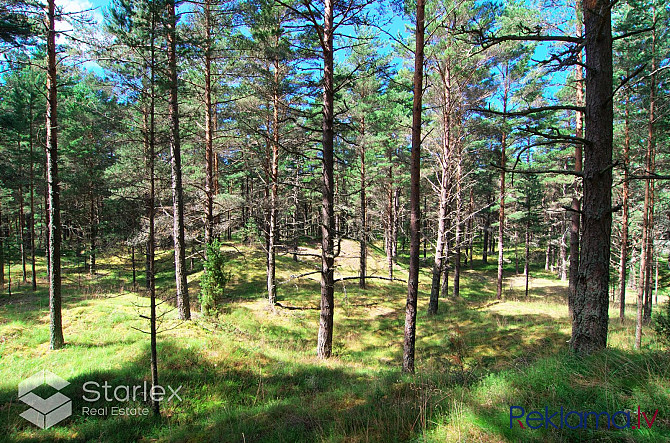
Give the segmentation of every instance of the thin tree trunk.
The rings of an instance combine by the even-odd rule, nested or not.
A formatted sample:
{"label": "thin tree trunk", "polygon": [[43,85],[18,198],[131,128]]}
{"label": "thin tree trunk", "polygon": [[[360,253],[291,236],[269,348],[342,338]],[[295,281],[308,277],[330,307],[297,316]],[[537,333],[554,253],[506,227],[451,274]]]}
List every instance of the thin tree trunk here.
{"label": "thin tree trunk", "polygon": [[[22,282],[27,283],[26,261],[25,240],[24,236],[25,228],[25,218],[24,207],[23,192],[23,188],[20,183],[18,187],[19,222],[18,230],[21,260],[22,270]],[[22,169],[20,166],[19,170],[19,174],[22,174]],[[20,148],[20,142],[19,145]]]}
{"label": "thin tree trunk", "polygon": [[[366,288],[367,249],[367,243],[368,233],[367,220],[366,171],[365,144],[364,141],[361,145],[359,154],[361,163],[360,168],[360,178],[361,182],[360,197],[361,202],[360,209],[360,254],[359,273],[360,277],[359,282],[359,286],[362,290]],[[363,116],[362,123],[362,134],[364,140],[365,134],[365,119]]]}
{"label": "thin tree trunk", "polygon": [[559,270],[560,278],[563,282],[567,280],[568,263],[567,252],[567,246],[565,240],[565,222],[563,219],[561,222],[560,251],[560,257]]}
{"label": "thin tree trunk", "polygon": [[[653,187],[652,180],[645,179],[645,192],[643,214],[638,291],[635,345],[636,350],[641,348],[642,326],[648,322],[651,317],[650,273],[651,231],[651,227],[653,208]],[[651,54],[652,52],[651,65],[649,111],[647,128],[648,132],[647,147],[645,159],[645,170],[647,174],[653,174],[654,136],[655,90],[655,61],[654,57],[655,43],[655,30],[652,31]],[[654,12],[654,23],[655,21],[655,10]]]}
{"label": "thin tree trunk", "polygon": [[526,201],[526,206],[527,212],[526,216],[525,237],[525,261],[524,265],[525,285],[525,298],[529,298],[529,291],[530,269],[529,270],[530,262],[530,225],[531,211],[530,196],[527,190]]}
{"label": "thin tree trunk", "polygon": [[190,308],[185,261],[184,207],[183,195],[181,157],[179,126],[178,91],[178,82],[176,56],[176,25],[175,0],[169,0],[167,4],[168,24],[168,60],[170,79],[169,114],[170,120],[170,147],[174,225],[173,230],[175,265],[175,273],[178,311],[180,320],[190,320]]}
{"label": "thin tree trunk", "polygon": [[655,284],[654,293],[654,300],[655,298],[654,304],[658,306],[658,280],[659,278],[658,273],[659,275],[658,268],[659,265],[658,260],[659,256],[659,252],[657,250],[655,260],[655,273],[654,286]]}
{"label": "thin tree trunk", "polygon": [[[488,207],[487,209],[484,228],[483,231],[483,241],[482,262],[485,264],[489,263],[488,262],[489,238],[490,224],[490,211]],[[490,201],[487,198],[487,206],[490,205]]]}
{"label": "thin tree trunk", "polygon": [[432,274],[431,288],[428,311],[429,314],[436,314],[438,310],[438,303],[441,286],[441,282],[445,260],[444,259],[445,244],[447,239],[446,224],[447,214],[448,182],[448,175],[446,170],[443,170],[441,179],[440,192],[438,227],[435,255]]}
{"label": "thin tree trunk", "polygon": [[[426,218],[424,217],[422,221],[421,238],[422,238],[423,248],[423,259],[425,260],[427,257],[427,240],[428,222]],[[427,196],[424,195],[424,204],[423,213],[427,213]]]}
{"label": "thin tree trunk", "polygon": [[473,264],[474,258],[473,243],[474,245],[474,236],[475,236],[473,228],[474,202],[474,194],[472,186],[469,192],[469,202],[467,224],[466,235],[468,239],[468,246],[469,254],[469,258],[468,266],[471,268]]}
{"label": "thin tree trunk", "polygon": [[47,39],[47,101],[46,124],[47,179],[49,218],[48,229],[49,233],[48,252],[49,258],[48,262],[50,313],[50,349],[60,349],[64,344],[62,329],[61,302],[61,269],[60,250],[61,242],[60,207],[60,189],[58,175],[58,152],[57,133],[58,129],[57,110],[57,87],[55,25],[55,0],[48,0],[47,7],[48,34]]}
{"label": "thin tree trunk", "polygon": [[[274,59],[273,112],[272,128],[273,136],[271,146],[270,183],[270,202],[269,215],[268,238],[268,266],[267,281],[268,301],[271,306],[275,305],[277,297],[276,270],[276,243],[277,225],[278,179],[279,141],[279,59]],[[279,38],[277,34],[276,39],[277,46]]]}
{"label": "thin tree trunk", "polygon": [[[147,244],[147,258],[149,270],[148,274],[150,303],[150,345],[151,359],[150,364],[152,388],[158,385],[157,352],[156,307],[155,264],[155,232],[154,228],[155,220],[155,38],[154,34],[155,24],[155,12],[152,10],[151,44],[151,61],[150,100],[148,146],[149,149],[147,159],[150,184],[150,189],[148,201],[148,206],[149,232]],[[156,416],[160,416],[160,405],[158,399],[152,399],[152,405],[153,411]]]}
{"label": "thin tree trunk", "polygon": [[387,212],[388,218],[387,218],[386,241],[386,247],[388,270],[388,274],[389,278],[393,278],[394,243],[394,238],[393,236],[395,223],[394,214],[394,202],[393,179],[393,172],[392,153],[390,149],[388,151],[389,166],[388,175],[388,199]]}
{"label": "thin tree trunk", "polygon": [[[394,195],[393,212],[392,251],[393,260],[397,265],[398,249],[398,236],[400,221],[400,188],[396,186]],[[403,251],[404,249],[404,235],[403,237]]]}
{"label": "thin tree trunk", "polygon": [[461,254],[462,232],[462,212],[463,212],[461,183],[462,177],[462,161],[461,144],[459,140],[454,143],[455,153],[454,158],[455,162],[456,201],[455,216],[454,257],[453,297],[457,299],[460,295]]}
{"label": "thin tree trunk", "polygon": [[619,318],[623,324],[625,317],[625,311],[627,266],[629,225],[629,174],[628,170],[630,161],[630,139],[629,116],[629,104],[627,99],[625,106],[625,120],[623,154],[623,158],[624,180],[622,186],[622,216],[621,239],[621,249],[619,269],[619,291],[620,307]]}
{"label": "thin tree trunk", "polygon": [[[152,150],[152,142],[154,135],[149,133],[153,127],[149,123],[154,121],[153,112],[154,114],[153,94],[150,98],[150,110],[143,106],[143,137],[144,149],[148,157]],[[153,256],[151,248],[152,244],[148,239],[145,246],[145,286],[147,291],[151,291],[152,271],[152,265],[151,261]],[[147,198],[146,205],[149,208],[153,208],[153,202],[149,200],[152,198],[150,194]],[[147,216],[149,220],[150,211],[147,209]],[[149,164],[146,168],[149,169]],[[149,115],[151,112],[151,118]]]}
{"label": "thin tree trunk", "polygon": [[131,256],[132,274],[133,290],[137,289],[136,288],[136,269],[135,252],[135,248],[134,244],[131,248]]}
{"label": "thin tree trunk", "polygon": [[412,133],[412,145],[410,163],[410,256],[404,337],[404,343],[402,371],[406,373],[414,373],[414,365],[416,330],[416,314],[418,293],[420,233],[421,222],[420,205],[420,162],[423,79],[425,12],[425,0],[417,0],[416,27],[415,68],[413,84]]}
{"label": "thin tree trunk", "polygon": [[333,125],[334,113],[334,50],[333,46],[334,22],[333,0],[324,0],[324,21],[322,37],[322,49],[324,58],[323,87],[322,165],[322,211],[321,215],[322,253],[320,321],[317,344],[317,356],[321,358],[330,358],[332,351],[333,323],[334,315],[334,233],[335,229],[334,206],[334,129]]}
{"label": "thin tree trunk", "polygon": [[[498,300],[502,299],[503,290],[504,240],[505,218],[505,182],[506,152],[507,135],[505,127],[506,122],[503,116],[502,132],[501,136],[500,179],[499,208],[498,250],[497,292],[496,294]],[[503,112],[507,112],[508,81],[506,77],[505,82],[505,90],[503,100]]]}
{"label": "thin tree trunk", "polygon": [[29,129],[30,169],[29,174],[30,196],[30,213],[31,211],[30,224],[31,252],[32,289],[33,291],[37,290],[36,271],[35,234],[35,216],[34,193],[34,159],[33,154],[34,148],[33,125],[33,91],[30,92],[29,113]]}
{"label": "thin tree trunk", "polygon": [[214,158],[213,145],[214,131],[213,116],[214,112],[211,97],[212,92],[211,75],[212,48],[211,47],[211,20],[210,1],[205,1],[203,5],[205,24],[204,78],[205,124],[205,183],[206,205],[205,236],[205,244],[208,245],[212,242],[214,221],[213,212],[214,178]]}
{"label": "thin tree trunk", "polygon": [[439,158],[439,173],[440,185],[439,192],[438,227],[436,239],[436,248],[432,273],[431,290],[428,310],[428,314],[436,314],[438,310],[438,304],[444,264],[444,253],[447,236],[446,228],[448,208],[449,190],[449,169],[451,165],[451,147],[452,143],[451,130],[451,74],[450,67],[447,61],[444,68],[438,63],[439,72],[442,83],[441,91],[443,103],[442,112],[442,149]]}
{"label": "thin tree trunk", "polygon": [[90,194],[90,258],[89,271],[92,276],[96,274],[96,251],[97,229],[98,222],[97,217],[97,206],[96,197]]}
{"label": "thin tree trunk", "polygon": [[613,106],[612,102],[613,82],[611,18],[611,2],[604,0],[588,0],[584,4],[585,44],[587,72],[586,77],[586,125],[585,138],[589,144],[589,149],[585,150],[583,177],[583,200],[582,211],[583,231],[581,245],[579,271],[575,297],[571,347],[576,353],[585,354],[604,349],[607,343],[608,317],[609,300],[608,295],[612,212],[611,207],[613,124]]}
{"label": "thin tree trunk", "polygon": [[550,271],[551,253],[551,236],[552,232],[551,225],[548,230],[547,243],[547,245],[545,255],[545,271]]}
{"label": "thin tree trunk", "polygon": [[[651,288],[654,239],[654,217],[655,195],[655,185],[654,180],[648,180],[647,185],[649,189],[649,199],[647,235],[646,252],[647,264],[644,293],[645,294],[643,320],[646,325],[651,321],[652,307],[652,293]],[[655,56],[656,30],[655,26],[657,21],[656,10],[652,5],[652,18],[654,26],[651,32],[651,61],[650,92],[650,98],[648,122],[648,138],[647,142],[648,150],[648,161],[647,170],[650,175],[655,174],[655,149],[654,126],[655,114],[656,64]]]}

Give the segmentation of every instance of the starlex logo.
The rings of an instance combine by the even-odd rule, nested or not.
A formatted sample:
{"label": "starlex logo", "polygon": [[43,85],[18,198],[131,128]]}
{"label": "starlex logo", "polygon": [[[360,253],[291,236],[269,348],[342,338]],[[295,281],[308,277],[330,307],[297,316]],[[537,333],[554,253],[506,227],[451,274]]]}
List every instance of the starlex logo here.
{"label": "starlex logo", "polygon": [[20,414],[21,417],[36,425],[42,429],[46,429],[56,424],[69,417],[72,413],[72,400],[60,392],[58,392],[45,399],[39,396],[32,391],[41,385],[46,384],[59,391],[70,384],[70,383],[49,371],[43,370],[20,382],[18,386],[18,392],[19,400],[28,405],[29,409]]}
{"label": "starlex logo", "polygon": [[637,416],[633,418],[630,410],[621,410],[610,414],[604,411],[600,412],[592,411],[565,411],[563,407],[551,414],[549,406],[545,406],[544,410],[532,410],[527,413],[522,406],[510,406],[510,430],[517,424],[523,429],[527,427],[531,429],[549,428],[560,429],[564,428],[573,429],[589,429],[589,418],[593,417],[590,423],[595,424],[595,429],[602,427],[618,429],[641,429],[645,426],[651,429],[658,415],[658,409],[648,414],[637,406]]}

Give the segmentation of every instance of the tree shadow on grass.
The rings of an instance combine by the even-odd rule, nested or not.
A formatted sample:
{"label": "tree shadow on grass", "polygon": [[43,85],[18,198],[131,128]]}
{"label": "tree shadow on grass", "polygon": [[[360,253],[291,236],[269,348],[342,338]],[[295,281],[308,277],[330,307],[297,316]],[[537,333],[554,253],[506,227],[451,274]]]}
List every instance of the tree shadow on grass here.
{"label": "tree shadow on grass", "polygon": [[[506,371],[484,382],[478,387],[480,395],[473,395],[467,402],[469,409],[473,411],[482,428],[501,436],[509,441],[567,442],[578,441],[632,441],[651,442],[670,441],[670,420],[667,412],[670,408],[669,358],[667,354],[657,353],[644,353],[609,349],[591,356],[581,357],[568,353],[562,353],[554,357],[542,359],[527,367],[513,371]],[[651,418],[655,410],[659,409],[657,419],[651,430],[641,417],[642,430],[603,428],[601,421],[597,430],[593,416],[587,420],[587,429],[551,428],[529,429],[524,420],[525,430],[514,420],[510,426],[510,406],[522,406],[526,412],[537,410],[545,414],[545,407],[549,407],[550,415],[564,407],[565,414],[569,411],[592,411],[614,413],[618,411],[629,411],[633,424],[637,426],[637,406]],[[578,417],[571,417],[576,421],[568,421],[573,426],[578,426]],[[554,418],[553,423],[558,424],[561,418]]]}
{"label": "tree shadow on grass", "polygon": [[[0,390],[0,428],[6,442],[89,441],[122,442],[146,440],[171,441],[317,441],[331,438],[355,441],[407,441],[422,425],[415,419],[422,412],[421,389],[415,382],[403,383],[397,373],[376,374],[342,368],[335,368],[316,361],[309,363],[280,360],[263,354],[255,355],[255,359],[214,363],[203,356],[199,349],[180,347],[176,341],[161,341],[159,348],[159,379],[161,386],[177,388],[180,398],[162,404],[163,417],[157,420],[151,415],[108,415],[113,407],[149,412],[151,404],[142,397],[127,401],[125,388],[119,391],[120,398],[114,398],[113,393],[118,386],[144,386],[148,379],[149,354],[147,348],[133,361],[123,363],[118,369],[84,373],[68,380],[70,384],[61,392],[72,399],[73,416],[48,429],[41,430],[21,418],[19,414],[28,409],[18,398],[16,389]],[[105,401],[104,385],[111,386],[106,393],[112,401]],[[88,415],[92,409],[102,415]],[[84,396],[97,401],[86,402]],[[41,394],[45,397],[51,394],[45,391]]]}

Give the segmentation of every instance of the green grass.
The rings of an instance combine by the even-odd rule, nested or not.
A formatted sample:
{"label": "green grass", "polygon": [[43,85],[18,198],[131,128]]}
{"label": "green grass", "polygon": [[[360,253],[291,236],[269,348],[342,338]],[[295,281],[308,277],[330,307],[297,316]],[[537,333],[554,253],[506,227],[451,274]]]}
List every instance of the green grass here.
{"label": "green grass", "polygon": [[[438,315],[426,315],[429,269],[422,270],[416,344],[417,375],[400,374],[406,285],[370,279],[368,290],[359,290],[356,280],[337,284],[333,358],[323,362],[315,357],[319,299],[318,275],[292,281],[289,276],[308,272],[320,263],[304,256],[299,263],[284,255],[278,258],[279,300],[285,308],[269,309],[264,297],[265,269],[263,252],[255,247],[224,244],[232,276],[227,299],[216,318],[203,318],[195,312],[193,322],[179,323],[170,301],[173,288],[170,251],[159,254],[158,292],[165,300],[159,340],[159,383],[181,388],[182,401],[162,403],[163,417],[83,417],[83,383],[90,381],[135,385],[149,379],[149,351],[146,319],[148,299],[133,291],[128,257],[111,254],[99,260],[100,275],[91,278],[70,260],[63,292],[63,320],[66,348],[49,352],[48,297],[41,280],[39,292],[32,293],[29,284],[13,288],[12,296],[0,294],[0,441],[164,441],[168,442],[303,441],[665,441],[670,439],[670,356],[660,346],[650,327],[645,329],[642,351],[633,351],[634,305],[623,325],[618,322],[618,309],[612,308],[608,351],[582,359],[568,352],[570,325],[565,304],[566,283],[539,269],[533,269],[530,298],[524,298],[524,278],[513,274],[513,262],[506,265],[505,301],[495,303],[495,264],[464,266],[460,300],[442,298]],[[509,409],[513,404],[529,409],[618,410],[660,410],[652,430],[534,430],[509,427]],[[73,398],[73,416],[48,430],[40,430],[18,416],[28,408],[16,398],[18,381],[47,368],[71,382],[62,392]],[[356,275],[355,243],[344,241],[337,275]],[[384,256],[374,249],[370,261],[370,274],[386,276]],[[92,406],[149,407],[141,401],[97,402]],[[188,283],[195,299],[201,267],[197,261]],[[142,263],[138,262],[138,286],[143,286]],[[12,266],[14,283],[19,280],[18,266]],[[402,263],[396,269],[396,276],[406,276]]]}

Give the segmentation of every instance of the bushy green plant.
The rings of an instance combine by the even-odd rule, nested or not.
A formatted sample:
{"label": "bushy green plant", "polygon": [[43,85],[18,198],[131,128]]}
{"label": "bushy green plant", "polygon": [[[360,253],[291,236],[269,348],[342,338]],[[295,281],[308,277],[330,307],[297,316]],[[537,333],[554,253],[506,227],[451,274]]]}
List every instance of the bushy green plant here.
{"label": "bushy green plant", "polygon": [[216,312],[217,306],[225,294],[225,288],[230,278],[230,271],[226,271],[226,259],[221,250],[221,244],[217,238],[206,246],[206,257],[204,265],[204,272],[200,282],[200,300],[202,312],[206,315],[211,315]]}
{"label": "bushy green plant", "polygon": [[658,335],[660,340],[670,347],[670,300],[664,304],[662,310],[660,310],[656,316],[655,321],[653,327]]}

